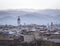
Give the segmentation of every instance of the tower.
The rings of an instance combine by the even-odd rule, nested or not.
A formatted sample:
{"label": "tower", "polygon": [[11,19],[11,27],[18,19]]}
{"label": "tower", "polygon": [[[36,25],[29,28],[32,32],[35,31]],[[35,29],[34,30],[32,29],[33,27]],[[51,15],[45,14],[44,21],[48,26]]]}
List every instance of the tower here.
{"label": "tower", "polygon": [[53,26],[53,22],[51,22],[51,26]]}
{"label": "tower", "polygon": [[53,28],[54,25],[52,21],[51,24],[51,31],[54,31],[54,26]]}
{"label": "tower", "polygon": [[19,15],[17,20],[18,26],[20,26],[20,17]]}
{"label": "tower", "polygon": [[51,23],[51,29],[52,29],[54,24],[53,23],[52,21]]}

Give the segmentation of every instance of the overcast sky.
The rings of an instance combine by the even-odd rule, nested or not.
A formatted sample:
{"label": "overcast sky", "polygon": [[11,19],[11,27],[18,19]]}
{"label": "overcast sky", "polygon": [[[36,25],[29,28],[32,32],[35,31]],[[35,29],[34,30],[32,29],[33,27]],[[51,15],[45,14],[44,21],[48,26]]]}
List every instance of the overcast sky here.
{"label": "overcast sky", "polygon": [[60,9],[60,0],[0,0],[0,10],[9,9]]}

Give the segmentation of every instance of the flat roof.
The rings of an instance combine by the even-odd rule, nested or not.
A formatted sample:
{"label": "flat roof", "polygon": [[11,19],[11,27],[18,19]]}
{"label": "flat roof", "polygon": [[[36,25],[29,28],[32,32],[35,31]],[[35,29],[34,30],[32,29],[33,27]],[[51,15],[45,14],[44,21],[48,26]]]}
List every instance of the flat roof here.
{"label": "flat roof", "polygon": [[43,41],[47,41],[56,43],[60,43],[60,39],[54,39],[56,38],[53,39],[43,38]]}

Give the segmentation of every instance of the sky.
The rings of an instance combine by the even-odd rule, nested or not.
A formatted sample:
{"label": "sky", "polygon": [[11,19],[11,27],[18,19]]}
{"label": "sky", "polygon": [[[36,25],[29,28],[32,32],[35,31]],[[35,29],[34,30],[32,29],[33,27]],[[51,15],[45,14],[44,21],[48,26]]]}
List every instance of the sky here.
{"label": "sky", "polygon": [[60,9],[60,0],[0,0],[0,10],[13,9]]}

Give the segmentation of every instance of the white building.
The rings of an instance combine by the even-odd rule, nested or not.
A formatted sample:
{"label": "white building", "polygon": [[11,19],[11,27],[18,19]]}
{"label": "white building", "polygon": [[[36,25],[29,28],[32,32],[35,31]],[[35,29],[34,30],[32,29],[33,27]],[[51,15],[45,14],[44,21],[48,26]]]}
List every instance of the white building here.
{"label": "white building", "polygon": [[34,41],[34,36],[30,34],[26,34],[25,36],[24,34],[24,42],[28,42],[27,43]]}

